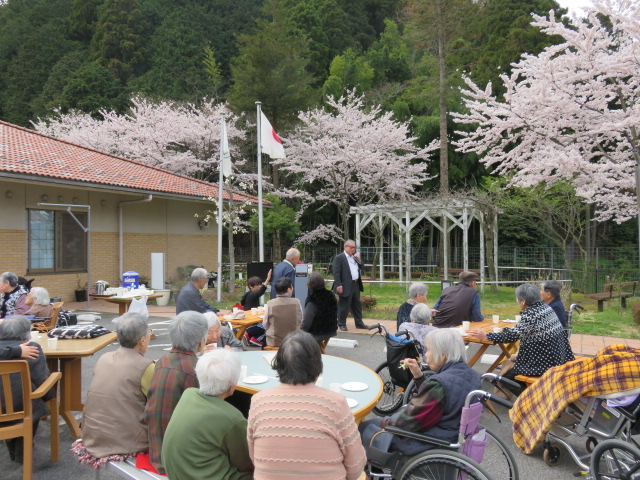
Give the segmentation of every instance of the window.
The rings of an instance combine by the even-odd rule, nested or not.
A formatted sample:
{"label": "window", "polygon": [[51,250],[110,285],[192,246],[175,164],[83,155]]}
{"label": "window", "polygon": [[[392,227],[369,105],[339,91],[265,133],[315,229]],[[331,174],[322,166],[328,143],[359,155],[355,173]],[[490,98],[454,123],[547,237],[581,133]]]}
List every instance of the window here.
{"label": "window", "polygon": [[[86,271],[86,234],[70,214],[65,211],[28,210],[28,272],[53,272]],[[86,226],[86,213],[78,212],[73,212],[76,217],[82,224]]]}

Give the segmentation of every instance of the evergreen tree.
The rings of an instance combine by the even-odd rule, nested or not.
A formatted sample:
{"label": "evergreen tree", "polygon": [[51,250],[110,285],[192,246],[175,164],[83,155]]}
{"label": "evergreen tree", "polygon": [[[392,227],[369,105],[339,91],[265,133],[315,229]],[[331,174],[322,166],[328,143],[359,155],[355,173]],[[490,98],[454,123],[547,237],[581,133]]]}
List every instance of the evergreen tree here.
{"label": "evergreen tree", "polygon": [[111,74],[123,83],[127,82],[135,72],[138,65],[143,60],[142,43],[145,22],[139,9],[137,0],[105,0],[104,6],[100,9],[95,33],[92,39],[92,50],[96,61],[108,69]]}

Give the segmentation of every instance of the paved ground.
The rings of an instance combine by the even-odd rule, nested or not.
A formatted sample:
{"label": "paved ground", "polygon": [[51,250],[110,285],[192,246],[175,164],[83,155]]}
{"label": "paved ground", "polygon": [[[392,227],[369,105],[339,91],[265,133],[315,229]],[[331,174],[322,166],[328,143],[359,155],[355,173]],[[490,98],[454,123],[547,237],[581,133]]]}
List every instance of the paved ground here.
{"label": "paved ground", "polygon": [[[87,467],[79,465],[68,449],[72,443],[66,424],[61,427],[61,459],[57,462],[49,462],[49,422],[44,420],[41,424],[35,440],[34,480],[92,479],[96,477],[93,471]],[[487,413],[483,414],[483,424],[495,431],[512,447],[523,480],[535,479],[540,480],[573,479],[578,470],[566,451],[562,450],[560,464],[552,469],[543,463],[541,447],[531,455],[525,455],[516,448],[511,439],[511,425],[507,412],[499,407],[500,423]],[[327,353],[357,361],[374,369],[385,359],[383,338],[377,336],[371,338],[361,330],[356,330],[352,328],[348,333],[340,333],[340,338],[355,339],[359,345],[355,348],[328,347]],[[150,306],[150,324],[158,337],[152,341],[148,356],[156,360],[164,355],[169,346],[167,330],[168,320],[174,313],[173,307],[162,307]],[[623,339],[602,339],[594,337],[573,335],[571,340],[574,348],[584,354],[592,354],[591,349],[620,341],[627,342]],[[4,480],[18,480],[22,478],[22,469],[9,460],[6,449],[0,447],[0,478]],[[92,357],[83,360],[83,394],[85,395],[90,382],[94,365],[101,354],[117,349],[117,344],[113,344]],[[111,321],[116,315],[116,307],[105,302],[92,302],[92,310],[101,312],[102,318],[98,323],[113,330]],[[114,472],[106,471],[101,474],[102,479],[113,479],[120,478]],[[478,363],[475,368],[480,372],[484,372],[488,365]],[[84,303],[80,305],[66,304],[66,308],[85,307]],[[477,347],[472,345],[468,351],[471,356]],[[497,353],[497,347],[491,347],[488,353]],[[396,322],[385,322],[391,327]],[[626,342],[639,347],[636,343]]]}

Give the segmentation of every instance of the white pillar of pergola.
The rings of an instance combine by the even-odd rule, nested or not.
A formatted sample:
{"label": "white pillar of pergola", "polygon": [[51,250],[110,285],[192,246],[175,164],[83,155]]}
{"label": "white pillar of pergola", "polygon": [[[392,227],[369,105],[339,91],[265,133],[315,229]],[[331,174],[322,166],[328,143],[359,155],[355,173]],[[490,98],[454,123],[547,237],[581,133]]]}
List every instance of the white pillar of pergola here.
{"label": "white pillar of pergola", "polygon": [[[481,283],[485,278],[485,257],[484,230],[485,224],[489,225],[493,232],[494,239],[492,253],[494,260],[494,278],[498,278],[497,263],[497,210],[483,205],[484,209],[471,199],[461,199],[447,198],[446,200],[438,199],[424,200],[413,202],[394,203],[354,207],[350,207],[350,214],[355,216],[355,223],[356,243],[360,244],[361,234],[373,220],[377,220],[381,232],[386,219],[398,227],[399,281],[411,280],[411,231],[423,220],[429,221],[442,235],[443,241],[444,276],[448,279],[449,259],[449,235],[454,228],[461,228],[463,233],[463,269],[468,270],[469,257],[468,253],[469,243],[469,237],[468,233],[471,223],[475,218],[480,224],[480,277]],[[383,255],[381,255],[379,270],[381,281],[384,276],[384,268]],[[404,266],[402,261],[403,255],[405,259]]]}

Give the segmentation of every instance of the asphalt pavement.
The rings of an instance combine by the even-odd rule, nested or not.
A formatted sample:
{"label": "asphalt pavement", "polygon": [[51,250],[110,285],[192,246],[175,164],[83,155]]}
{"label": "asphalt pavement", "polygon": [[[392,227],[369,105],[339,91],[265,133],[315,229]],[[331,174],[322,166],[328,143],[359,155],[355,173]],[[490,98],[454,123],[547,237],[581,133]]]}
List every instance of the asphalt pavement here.
{"label": "asphalt pavement", "polygon": [[[567,451],[561,448],[561,457],[558,465],[552,468],[547,466],[542,459],[542,450],[540,446],[532,455],[525,455],[515,447],[511,435],[511,423],[506,410],[497,406],[500,422],[485,410],[483,414],[482,424],[487,426],[506,442],[514,455],[520,471],[520,478],[524,480],[559,480],[575,478],[578,469]],[[60,461],[50,462],[49,420],[41,421],[35,438],[33,480],[96,479],[94,470],[77,462],[75,456],[69,451],[72,442],[67,425],[61,422],[60,435]],[[374,369],[385,360],[384,341],[380,336],[371,337],[354,330],[347,333],[341,332],[338,337],[355,340],[359,344],[354,348],[328,346],[326,353],[356,361]],[[170,346],[168,335],[168,317],[150,317],[149,324],[158,337],[152,340],[147,356],[153,359],[158,359],[167,353]],[[0,452],[0,480],[22,480],[22,467],[10,461],[6,447],[1,447]],[[82,370],[84,399],[90,383],[94,366],[100,355],[119,348],[116,342],[91,357],[83,359]],[[96,322],[113,331],[114,327],[111,321],[116,315],[111,314],[101,314],[102,318]],[[115,479],[123,478],[113,471],[102,469],[100,479]],[[479,362],[474,368],[480,373],[484,373],[488,365]],[[475,352],[476,345],[470,345],[468,353],[469,357]],[[487,353],[498,353],[498,347],[491,347]]]}

